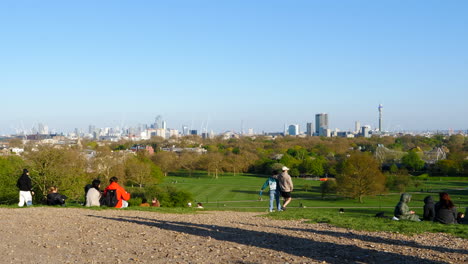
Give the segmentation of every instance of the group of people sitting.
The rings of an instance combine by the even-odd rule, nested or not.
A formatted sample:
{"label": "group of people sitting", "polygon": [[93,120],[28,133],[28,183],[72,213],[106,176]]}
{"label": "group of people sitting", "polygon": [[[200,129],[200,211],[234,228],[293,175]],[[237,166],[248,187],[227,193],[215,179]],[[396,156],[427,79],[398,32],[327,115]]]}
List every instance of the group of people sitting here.
{"label": "group of people sitting", "polygon": [[105,205],[111,207],[120,208],[124,208],[128,207],[128,201],[131,195],[121,186],[118,183],[118,177],[111,177],[109,181],[110,183],[104,190],[102,193],[100,189],[101,182],[97,179],[93,180],[92,184],[85,187],[86,197],[85,206],[89,207],[94,206],[101,206]]}
{"label": "group of people sitting", "polygon": [[[439,195],[439,202],[435,203],[431,195],[424,198],[424,204],[425,202],[423,216],[422,220],[414,211],[409,209],[408,204],[411,200],[411,195],[407,193],[402,194],[399,202],[395,208],[394,213],[394,220],[427,221],[431,221],[440,223],[445,224],[468,224],[468,217],[461,212],[456,213],[458,212],[448,193],[442,191]],[[468,207],[467,212],[468,214]]]}

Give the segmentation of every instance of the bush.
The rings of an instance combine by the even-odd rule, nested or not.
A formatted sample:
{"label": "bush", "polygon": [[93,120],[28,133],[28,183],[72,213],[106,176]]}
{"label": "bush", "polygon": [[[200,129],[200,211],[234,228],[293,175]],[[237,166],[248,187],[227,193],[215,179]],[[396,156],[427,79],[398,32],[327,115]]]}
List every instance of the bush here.
{"label": "bush", "polygon": [[139,201],[141,204],[141,200],[144,196],[149,201],[154,198],[158,199],[162,207],[185,207],[189,201],[193,200],[192,194],[188,192],[183,190],[179,190],[172,186],[168,186],[162,187],[155,185],[148,187],[146,187],[142,193],[136,193],[135,198],[139,197]]}

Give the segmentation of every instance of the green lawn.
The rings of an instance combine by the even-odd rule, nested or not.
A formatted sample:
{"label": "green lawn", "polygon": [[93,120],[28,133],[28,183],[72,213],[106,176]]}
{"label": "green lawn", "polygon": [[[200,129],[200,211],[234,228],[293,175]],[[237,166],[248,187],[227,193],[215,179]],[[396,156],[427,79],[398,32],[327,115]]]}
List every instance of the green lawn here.
{"label": "green lawn", "polygon": [[[375,213],[384,212],[386,216],[393,216],[393,210],[400,197],[400,193],[389,193],[365,198],[363,204],[351,199],[337,198],[333,196],[322,199],[319,188],[321,181],[293,178],[294,186],[293,199],[287,211],[271,213],[265,216],[277,219],[307,219],[311,222],[320,222],[358,230],[397,232],[407,234],[411,234],[427,232],[446,232],[462,238],[468,238],[468,225],[445,225],[429,222],[394,221],[387,219],[375,218]],[[252,175],[247,174],[234,176],[229,174],[221,175],[216,179],[209,177],[204,173],[199,172],[190,177],[183,175],[179,176],[175,175],[167,177],[163,184],[173,185],[179,188],[192,192],[194,196],[195,202],[201,201],[207,210],[229,210],[267,212],[269,196],[266,190],[262,197],[262,201],[259,200],[259,192],[260,188],[266,180],[268,176]],[[457,207],[463,209],[468,206],[468,181],[455,181],[451,178],[442,180],[438,177],[424,182],[421,186],[408,188],[413,197],[412,202],[408,205],[421,217],[423,209],[423,199],[428,195],[433,196],[434,200],[438,200],[438,191],[444,191],[449,192]],[[339,208],[344,208],[345,214],[338,213]],[[310,186],[308,192],[304,188],[305,184]]]}

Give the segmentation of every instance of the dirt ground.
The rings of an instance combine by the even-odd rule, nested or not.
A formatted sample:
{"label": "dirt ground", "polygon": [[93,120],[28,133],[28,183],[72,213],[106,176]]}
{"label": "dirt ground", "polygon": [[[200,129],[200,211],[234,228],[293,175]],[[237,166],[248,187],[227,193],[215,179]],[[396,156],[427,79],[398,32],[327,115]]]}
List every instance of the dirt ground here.
{"label": "dirt ground", "polygon": [[400,234],[377,232],[356,231],[333,227],[326,224],[307,224],[300,221],[281,221],[258,217],[260,213],[220,212],[205,212],[192,215],[166,214],[154,212],[107,210],[98,211],[85,209],[36,207],[12,209],[0,208],[0,263],[468,263],[468,240],[454,237],[444,234],[425,234],[408,237]]}

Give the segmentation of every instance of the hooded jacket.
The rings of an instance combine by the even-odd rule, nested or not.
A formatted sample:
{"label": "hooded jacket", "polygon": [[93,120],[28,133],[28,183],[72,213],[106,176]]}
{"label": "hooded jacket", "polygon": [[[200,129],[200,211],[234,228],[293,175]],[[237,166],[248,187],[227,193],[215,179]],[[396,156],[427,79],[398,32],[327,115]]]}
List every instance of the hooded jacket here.
{"label": "hooded jacket", "polygon": [[30,177],[25,173],[23,173],[20,177],[17,182],[17,186],[20,190],[21,191],[32,191],[32,185]]}
{"label": "hooded jacket", "polygon": [[398,219],[404,220],[419,221],[419,217],[415,214],[411,214],[409,208],[407,204],[411,201],[411,195],[407,193],[402,193],[401,197],[399,202],[395,208],[394,213],[395,217],[400,218]]}
{"label": "hooded jacket", "polygon": [[425,204],[423,208],[423,220],[429,221],[433,221],[435,216],[434,202],[432,196],[428,196],[424,198],[424,202]]}
{"label": "hooded jacket", "polygon": [[128,201],[130,198],[130,193],[126,192],[123,187],[122,187],[116,182],[112,182],[110,185],[105,188],[104,192],[104,196],[106,195],[108,190],[116,190],[116,193],[118,202],[115,208],[121,208],[122,206],[122,200]]}

